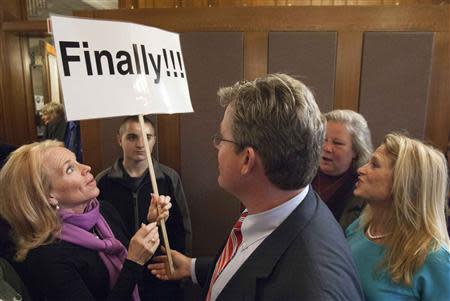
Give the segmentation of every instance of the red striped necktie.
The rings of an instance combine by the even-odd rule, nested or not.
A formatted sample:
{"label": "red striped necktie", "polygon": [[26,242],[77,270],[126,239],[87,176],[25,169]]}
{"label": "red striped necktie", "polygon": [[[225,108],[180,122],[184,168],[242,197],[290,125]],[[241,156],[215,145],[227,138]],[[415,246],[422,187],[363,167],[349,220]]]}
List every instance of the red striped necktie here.
{"label": "red striped necktie", "polygon": [[211,301],[211,296],[212,288],[219,275],[235,255],[237,250],[242,242],[242,237],[241,228],[243,221],[248,214],[248,212],[246,211],[241,214],[240,217],[234,226],[228,238],[224,248],[219,259],[216,264],[215,268],[210,284],[207,296],[205,301]]}

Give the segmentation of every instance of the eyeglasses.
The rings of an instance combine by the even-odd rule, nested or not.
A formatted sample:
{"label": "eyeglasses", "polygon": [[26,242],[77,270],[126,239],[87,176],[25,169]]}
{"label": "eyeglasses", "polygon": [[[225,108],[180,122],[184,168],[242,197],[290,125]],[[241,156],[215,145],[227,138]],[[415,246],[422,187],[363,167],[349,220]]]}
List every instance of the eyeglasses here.
{"label": "eyeglasses", "polygon": [[240,145],[236,142],[231,140],[225,139],[224,139],[220,133],[215,133],[212,137],[212,141],[214,146],[217,147],[219,146],[222,141],[223,141],[235,144],[235,145],[239,146]]}

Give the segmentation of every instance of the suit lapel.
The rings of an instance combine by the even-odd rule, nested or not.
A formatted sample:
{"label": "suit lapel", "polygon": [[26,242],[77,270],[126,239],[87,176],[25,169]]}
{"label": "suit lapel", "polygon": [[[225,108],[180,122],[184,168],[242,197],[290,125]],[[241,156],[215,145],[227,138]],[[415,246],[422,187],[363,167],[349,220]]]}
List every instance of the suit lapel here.
{"label": "suit lapel", "polygon": [[318,202],[316,195],[311,186],[306,197],[278,228],[273,231],[249,257],[230,280],[219,295],[217,300],[255,300],[257,280],[269,277],[279,260],[294,240],[302,231],[317,210]]}

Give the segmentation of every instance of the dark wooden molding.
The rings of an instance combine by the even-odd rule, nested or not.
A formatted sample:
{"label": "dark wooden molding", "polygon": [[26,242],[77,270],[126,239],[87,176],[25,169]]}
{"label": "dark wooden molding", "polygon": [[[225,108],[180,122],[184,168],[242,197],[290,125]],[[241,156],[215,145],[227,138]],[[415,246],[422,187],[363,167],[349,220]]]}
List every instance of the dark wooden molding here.
{"label": "dark wooden molding", "polygon": [[272,31],[371,31],[448,31],[448,17],[444,7],[433,5],[395,7],[389,6],[372,6],[360,7],[345,6],[341,7],[333,6],[263,7],[240,7],[230,8],[226,7],[202,8],[155,8],[127,10],[125,14],[123,10],[101,10],[93,11],[94,17],[104,19],[128,21],[157,27],[178,32],[201,31],[241,31],[245,32]]}
{"label": "dark wooden molding", "polygon": [[3,22],[2,25],[2,30],[6,32],[27,33],[35,33],[44,35],[48,35],[47,30],[47,22],[44,20],[39,20],[37,21],[15,21]]}

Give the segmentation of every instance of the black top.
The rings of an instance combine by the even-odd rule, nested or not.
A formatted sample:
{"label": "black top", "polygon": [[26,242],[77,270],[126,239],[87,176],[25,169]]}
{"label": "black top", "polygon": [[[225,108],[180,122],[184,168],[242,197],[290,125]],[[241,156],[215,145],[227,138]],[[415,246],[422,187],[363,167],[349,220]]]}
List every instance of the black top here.
{"label": "black top", "polygon": [[10,154],[12,152],[17,149],[17,146],[12,145],[3,143],[0,143],[0,170],[6,162],[8,157]]}
{"label": "black top", "polygon": [[[60,240],[56,241],[48,245],[41,246],[30,251],[25,261],[17,266],[21,276],[32,296],[33,300],[112,300],[130,300],[134,288],[142,274],[143,267],[129,260],[125,260],[122,270],[114,287],[110,290],[108,271],[97,251],[92,250]],[[109,204],[101,203],[101,212],[108,223],[116,238],[120,240],[127,247],[128,243],[123,224],[117,212]]]}
{"label": "black top", "polygon": [[[128,175],[123,166],[123,160],[121,159],[116,162],[115,166],[106,173],[102,172],[97,178],[97,185],[100,190],[99,199],[106,200],[113,205],[121,217],[125,225],[127,232],[130,237],[139,229],[142,223],[147,224],[147,215],[153,190],[148,170],[146,170],[142,178],[133,178]],[[159,173],[156,177],[159,194],[166,195],[171,197],[172,208],[170,210],[170,218],[167,220],[166,225],[172,248],[183,253],[185,252],[185,238],[186,232],[183,225],[183,217],[174,191],[172,179],[168,175],[157,169],[155,163],[155,173]]]}
{"label": "black top", "polygon": [[64,142],[67,124],[64,118],[55,118],[47,124],[45,128],[44,139],[58,140],[59,141]]}
{"label": "black top", "polygon": [[[112,204],[120,215],[130,236],[134,234],[139,228],[142,223],[148,224],[147,217],[148,209],[150,202],[151,194],[153,190],[148,170],[146,170],[142,178],[133,178],[128,175],[123,166],[123,159],[118,159],[112,167],[100,173],[97,177],[97,185],[100,190],[99,198],[105,200]],[[170,248],[184,253],[186,249],[186,238],[187,232],[183,222],[190,216],[183,216],[181,209],[180,202],[186,202],[182,194],[183,199],[177,197],[175,190],[175,179],[179,179],[178,175],[172,175],[167,172],[169,169],[156,161],[153,162],[158,189],[161,195],[166,195],[171,197],[172,208],[170,210],[170,216],[166,223],[166,227],[170,242]],[[182,300],[183,298],[180,281],[162,281],[158,279],[145,269],[143,273],[142,283],[139,287],[140,296],[142,301],[157,300]],[[162,234],[160,232],[161,244],[163,244]],[[161,251],[157,250],[156,255],[160,255]]]}
{"label": "black top", "polygon": [[19,300],[28,301],[32,299],[29,296],[26,288],[16,272],[13,268],[5,258],[0,258],[0,300],[15,300]]}

